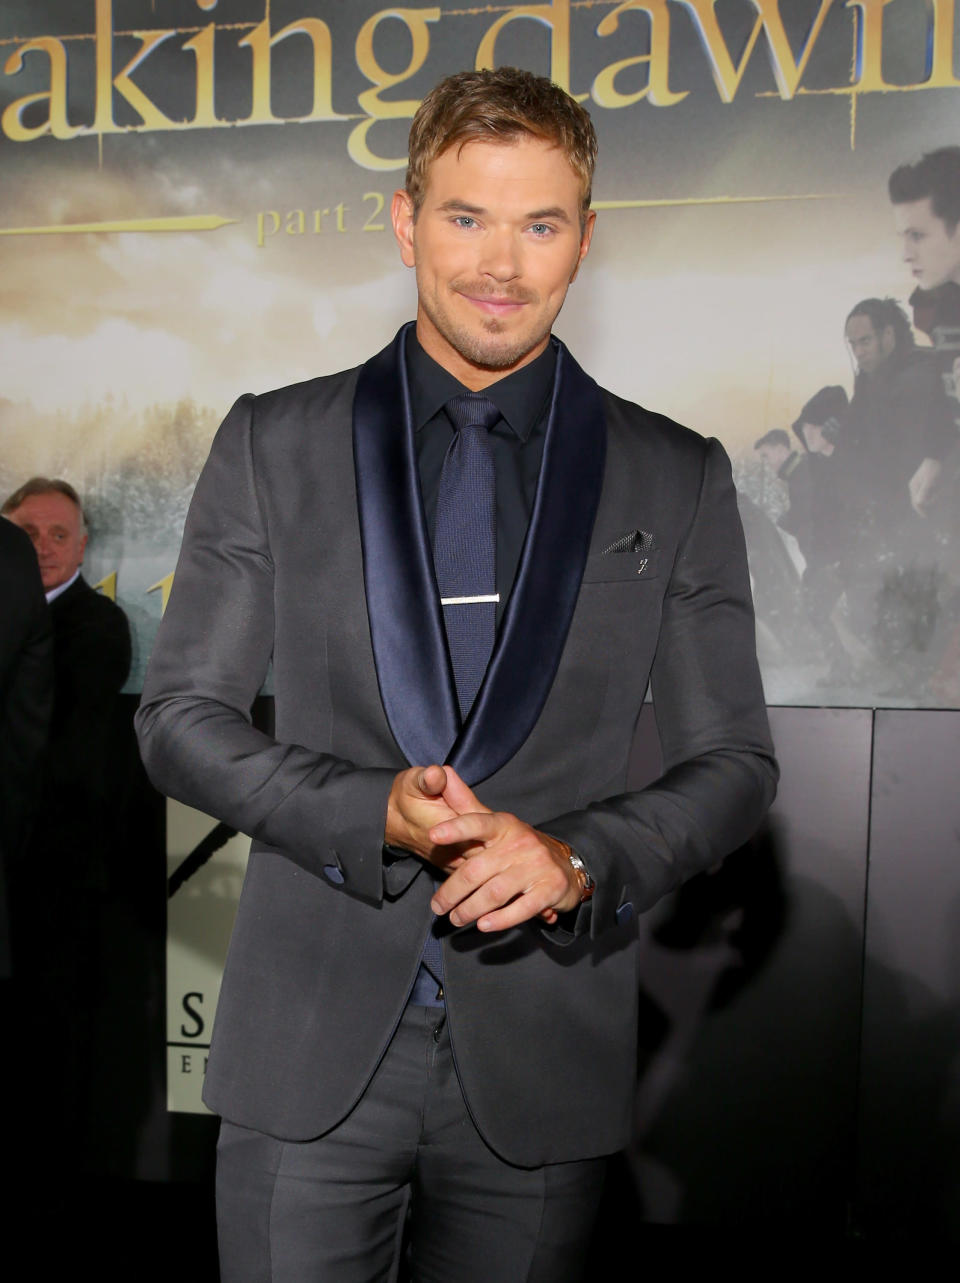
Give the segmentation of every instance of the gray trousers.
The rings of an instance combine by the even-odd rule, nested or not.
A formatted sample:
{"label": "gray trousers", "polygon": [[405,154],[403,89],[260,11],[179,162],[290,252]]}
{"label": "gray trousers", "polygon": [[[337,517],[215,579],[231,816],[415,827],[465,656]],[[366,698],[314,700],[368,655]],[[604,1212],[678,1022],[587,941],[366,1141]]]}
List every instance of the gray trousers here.
{"label": "gray trousers", "polygon": [[529,1169],[508,1165],[488,1148],[469,1117],[457,1079],[442,1010],[409,1005],[384,1058],[359,1103],[335,1129],[309,1142],[287,1142],[223,1121],[218,1148],[217,1199],[222,1283],[374,1283],[396,1277],[401,1242],[406,1241],[409,1277],[417,1283],[576,1283],[584,1277],[586,1251],[602,1188],[604,1159],[593,1159]]}

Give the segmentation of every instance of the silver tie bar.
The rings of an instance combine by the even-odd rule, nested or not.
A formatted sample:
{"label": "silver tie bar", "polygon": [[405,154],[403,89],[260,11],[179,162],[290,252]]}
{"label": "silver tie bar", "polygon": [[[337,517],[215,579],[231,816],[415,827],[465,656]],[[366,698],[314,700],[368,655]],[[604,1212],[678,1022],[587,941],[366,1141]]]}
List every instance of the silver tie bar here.
{"label": "silver tie bar", "polygon": [[441,597],[441,604],[445,606],[450,605],[500,603],[500,593],[471,596]]}

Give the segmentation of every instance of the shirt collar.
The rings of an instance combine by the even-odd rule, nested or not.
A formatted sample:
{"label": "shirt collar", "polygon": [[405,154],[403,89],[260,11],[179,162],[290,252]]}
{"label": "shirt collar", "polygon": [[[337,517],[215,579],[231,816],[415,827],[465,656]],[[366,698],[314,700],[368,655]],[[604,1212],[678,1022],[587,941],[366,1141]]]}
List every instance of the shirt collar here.
{"label": "shirt collar", "polygon": [[45,593],[46,599],[48,604],[65,592],[80,576],[80,571],[79,567],[68,580]]}
{"label": "shirt collar", "polygon": [[[539,418],[553,385],[557,351],[556,341],[551,338],[544,352],[533,361],[483,389],[483,393],[497,406],[504,420],[519,439],[525,443]],[[412,329],[407,339],[406,356],[415,429],[419,431],[439,412],[450,398],[470,390],[426,353]]]}

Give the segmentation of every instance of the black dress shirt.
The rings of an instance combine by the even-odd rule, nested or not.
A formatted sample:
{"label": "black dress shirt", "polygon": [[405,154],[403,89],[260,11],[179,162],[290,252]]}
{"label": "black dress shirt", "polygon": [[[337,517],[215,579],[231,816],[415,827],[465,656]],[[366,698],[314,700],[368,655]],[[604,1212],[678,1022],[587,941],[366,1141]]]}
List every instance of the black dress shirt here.
{"label": "black dress shirt", "polygon": [[[490,429],[496,484],[496,588],[501,598],[496,611],[498,625],[513,585],[529,523],[539,477],[556,363],[556,349],[551,341],[539,358],[481,390],[499,409],[502,418]],[[421,495],[432,546],[439,481],[444,459],[454,431],[443,407],[450,398],[471,391],[426,353],[412,332],[408,338],[406,350]]]}

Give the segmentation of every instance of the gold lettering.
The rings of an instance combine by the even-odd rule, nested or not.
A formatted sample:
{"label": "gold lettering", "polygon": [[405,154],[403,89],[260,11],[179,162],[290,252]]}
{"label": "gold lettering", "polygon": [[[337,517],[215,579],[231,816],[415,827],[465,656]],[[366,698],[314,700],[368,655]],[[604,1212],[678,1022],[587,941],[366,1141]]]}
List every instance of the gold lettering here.
{"label": "gold lettering", "polygon": [[857,77],[853,87],[862,92],[881,92],[894,87],[884,82],[882,66],[883,31],[883,10],[892,0],[847,0],[845,7],[857,9],[856,61]]}
{"label": "gold lettering", "polygon": [[[928,0],[929,61],[926,87],[960,87],[960,79],[954,76],[955,46],[958,34],[958,24],[955,0]],[[933,9],[931,30],[931,16],[929,12],[931,4]]]}
{"label": "gold lettering", "polygon": [[250,124],[278,123],[281,119],[273,115],[271,97],[271,50],[277,44],[295,34],[307,35],[311,40],[313,52],[313,104],[309,114],[295,119],[302,121],[327,121],[342,120],[350,118],[334,112],[332,104],[332,43],[329,28],[323,20],[307,17],[291,23],[271,36],[268,16],[243,39],[239,41],[239,46],[251,48],[253,62],[252,81],[253,85],[251,114],[243,123]]}
{"label": "gold lettering", "polygon": [[210,24],[194,37],[184,43],[183,48],[192,52],[196,59],[197,68],[196,87],[196,106],[194,118],[189,123],[191,128],[202,128],[215,127],[221,123],[215,115],[214,94],[215,75],[214,50],[215,26]]}
{"label": "gold lettering", "polygon": [[[674,92],[669,89],[670,18],[666,0],[627,0],[601,20],[597,27],[597,36],[605,37],[618,31],[621,15],[632,10],[646,12],[650,23],[650,50],[648,54],[622,59],[603,69],[594,80],[591,90],[592,99],[600,106],[610,108],[621,108],[629,106],[648,96],[654,106],[670,106],[683,100],[689,91]],[[644,88],[629,94],[620,93],[615,86],[616,77],[626,67],[648,64],[648,82]]]}
{"label": "gold lettering", "polygon": [[794,96],[833,1],[821,0],[817,15],[810,28],[798,60],[794,56],[785,32],[779,6],[781,0],[750,0],[758,15],[738,64],[734,65],[715,12],[716,0],[677,0],[695,17],[717,90],[722,101],[729,103],[733,102],[750,58],[762,30],[766,36],[768,53],[780,96],[788,100]]}
{"label": "gold lettering", "polygon": [[305,231],[305,215],[302,209],[288,211],[286,222],[285,231],[288,235],[302,235]]}
{"label": "gold lettering", "polygon": [[[10,54],[4,67],[5,75],[15,75],[23,69],[25,55],[34,52],[47,54],[50,66],[50,87],[48,91],[30,94],[9,103],[0,119],[0,128],[7,137],[16,142],[28,142],[48,132],[59,139],[69,139],[81,132],[80,127],[70,127],[67,117],[67,66],[66,51],[61,41],[51,37],[40,37],[24,44]],[[33,103],[48,102],[47,120],[29,127],[23,123],[22,114]]]}
{"label": "gold lettering", "polygon": [[[439,6],[417,10],[402,8],[384,10],[371,16],[362,26],[356,38],[355,51],[357,66],[374,86],[358,95],[358,102],[368,117],[353,128],[348,139],[347,150],[354,163],[371,170],[393,170],[405,167],[406,157],[386,158],[375,155],[370,149],[367,139],[370,129],[379,120],[411,118],[419,105],[419,100],[381,100],[381,91],[402,83],[417,72],[423,65],[429,50],[430,37],[428,23],[438,21],[442,15]],[[374,34],[380,22],[388,17],[405,23],[410,34],[412,47],[409,65],[401,72],[394,74],[385,71],[377,61],[373,47]]]}
{"label": "gold lettering", "polygon": [[379,192],[367,192],[361,197],[364,204],[369,200],[374,201],[374,206],[362,228],[363,232],[385,231],[385,223],[375,221],[385,206],[385,199],[383,194]]}
{"label": "gold lettering", "polygon": [[[523,18],[534,20],[550,29],[550,78],[569,93],[570,85],[570,0],[551,0],[547,3],[516,5],[496,19],[481,40],[476,52],[475,65],[477,69],[492,69],[495,65],[495,45],[500,31],[510,22]],[[573,95],[579,102],[586,98],[587,94]]]}
{"label": "gold lettering", "polygon": [[96,0],[96,104],[93,131],[102,134],[122,132],[124,127],[116,125],[113,114],[113,94],[114,88],[142,118],[144,128],[151,130],[165,130],[183,128],[182,123],[171,120],[130,80],[130,76],[155,48],[177,33],[173,29],[146,32],[136,31],[131,33],[141,40],[141,48],[117,75],[113,76],[113,0]]}
{"label": "gold lettering", "polygon": [[[262,248],[265,244],[265,235],[273,236],[279,231],[281,219],[278,211],[271,210],[267,211],[258,212],[257,217],[257,246]],[[272,224],[268,231],[266,229],[265,219],[270,219]]]}

